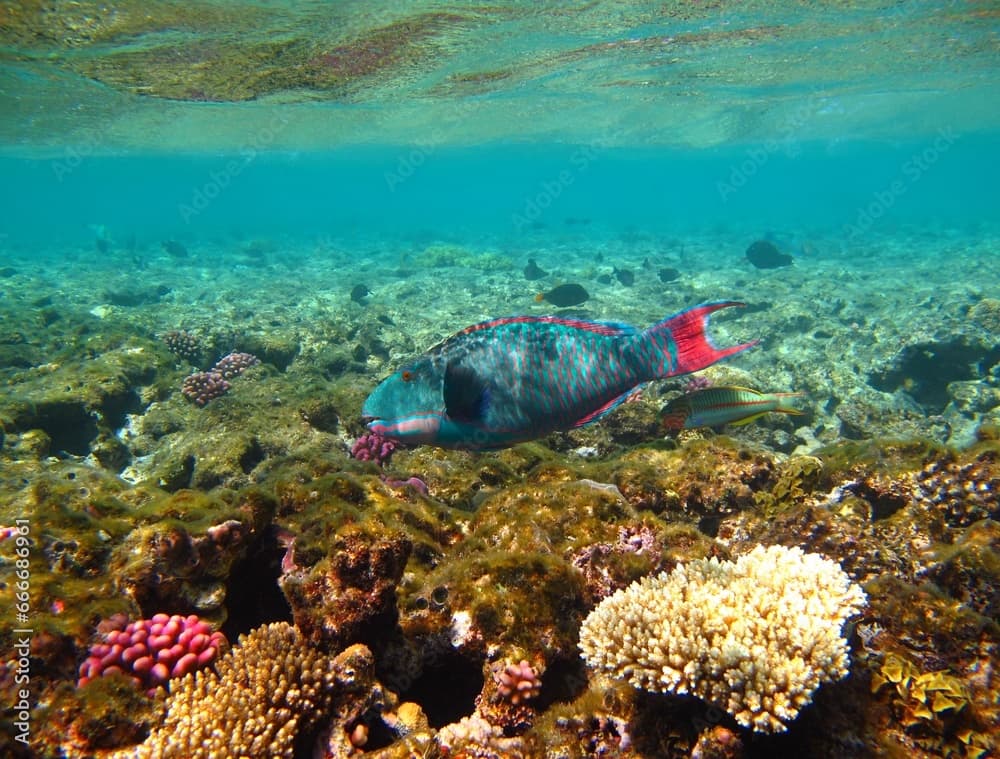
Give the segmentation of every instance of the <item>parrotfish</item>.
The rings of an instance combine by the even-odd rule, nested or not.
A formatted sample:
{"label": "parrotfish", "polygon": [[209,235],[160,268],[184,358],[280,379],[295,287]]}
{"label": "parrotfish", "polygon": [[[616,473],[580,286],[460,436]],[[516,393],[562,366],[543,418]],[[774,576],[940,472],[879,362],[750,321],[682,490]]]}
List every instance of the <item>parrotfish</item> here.
{"label": "parrotfish", "polygon": [[372,432],[401,442],[480,450],[500,448],[594,422],[619,405],[650,381],[697,371],[757,344],[756,340],[719,350],[705,334],[710,314],[720,309],[744,304],[729,301],[703,304],[678,313],[641,331],[627,324],[548,316],[512,316],[479,323],[460,331],[382,381],[364,402],[362,412]]}
{"label": "parrotfish", "polygon": [[734,386],[716,386],[686,394],[669,402],[660,412],[661,420],[666,429],[690,429],[700,427],[716,427],[728,424],[739,425],[747,424],[769,412],[777,412],[800,416],[802,411],[789,403],[787,399],[801,397],[804,393],[762,393],[749,388]]}

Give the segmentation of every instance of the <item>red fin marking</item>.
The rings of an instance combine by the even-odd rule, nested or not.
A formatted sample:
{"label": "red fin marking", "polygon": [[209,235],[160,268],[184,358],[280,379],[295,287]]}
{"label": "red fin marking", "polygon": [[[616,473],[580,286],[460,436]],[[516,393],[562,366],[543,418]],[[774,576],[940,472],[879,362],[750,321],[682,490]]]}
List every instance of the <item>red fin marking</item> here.
{"label": "red fin marking", "polygon": [[731,300],[704,304],[683,311],[651,327],[647,332],[655,337],[655,332],[668,331],[676,344],[677,356],[677,363],[670,375],[689,373],[703,369],[725,358],[757,345],[759,340],[752,341],[720,350],[714,346],[706,332],[709,315],[722,308],[745,305]]}
{"label": "red fin marking", "polygon": [[574,428],[583,426],[596,420],[608,413],[618,405],[636,400],[641,393],[645,384],[636,387],[606,403],[575,422],[573,425]]}

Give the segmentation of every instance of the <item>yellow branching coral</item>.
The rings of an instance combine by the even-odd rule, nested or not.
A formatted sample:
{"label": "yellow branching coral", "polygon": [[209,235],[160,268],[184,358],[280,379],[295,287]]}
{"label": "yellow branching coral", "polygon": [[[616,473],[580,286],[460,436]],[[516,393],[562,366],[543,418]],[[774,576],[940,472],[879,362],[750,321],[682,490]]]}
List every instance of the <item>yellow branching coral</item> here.
{"label": "yellow branching coral", "polygon": [[285,623],[274,623],[254,630],[216,664],[216,671],[202,670],[187,676],[171,687],[165,720],[143,744],[113,755],[137,759],[179,757],[186,759],[228,759],[232,757],[293,757],[296,735],[302,730],[311,729],[330,717],[335,699],[369,689],[374,681],[372,655],[364,646],[354,645],[332,659],[307,645],[297,629]]}
{"label": "yellow branching coral", "polygon": [[841,631],[844,622],[863,606],[867,598],[834,561],[793,548],[759,546],[733,563],[708,558],[677,566],[672,572],[641,580],[605,599],[583,622],[579,644],[588,665],[640,688],[659,692],[694,695],[726,709],[741,724],[761,732],[780,732],[806,706],[821,683],[841,679],[848,671],[848,648]]}

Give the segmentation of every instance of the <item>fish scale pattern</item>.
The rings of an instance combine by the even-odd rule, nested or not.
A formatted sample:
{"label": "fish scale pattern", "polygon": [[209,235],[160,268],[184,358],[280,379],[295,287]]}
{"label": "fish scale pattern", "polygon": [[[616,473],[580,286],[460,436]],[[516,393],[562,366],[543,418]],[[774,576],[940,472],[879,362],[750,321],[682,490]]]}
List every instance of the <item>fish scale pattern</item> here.
{"label": "fish scale pattern", "polygon": [[663,320],[641,333],[630,325],[563,318],[525,316],[496,319],[468,327],[429,350],[426,354],[380,383],[364,403],[362,411],[372,432],[401,441],[480,450],[502,447],[582,425],[598,419],[650,380],[695,371],[757,344],[753,342],[717,350],[704,332],[710,313],[739,303],[719,302],[699,305]]}
{"label": "fish scale pattern", "polygon": [[494,391],[489,415],[484,421],[492,429],[524,429],[527,424],[536,429],[571,426],[581,419],[580,409],[601,406],[613,400],[636,384],[638,380],[621,358],[620,337],[610,329],[597,331],[582,328],[578,323],[553,321],[539,323],[509,322],[499,325],[489,336],[470,348],[464,347],[459,360],[489,379]]}

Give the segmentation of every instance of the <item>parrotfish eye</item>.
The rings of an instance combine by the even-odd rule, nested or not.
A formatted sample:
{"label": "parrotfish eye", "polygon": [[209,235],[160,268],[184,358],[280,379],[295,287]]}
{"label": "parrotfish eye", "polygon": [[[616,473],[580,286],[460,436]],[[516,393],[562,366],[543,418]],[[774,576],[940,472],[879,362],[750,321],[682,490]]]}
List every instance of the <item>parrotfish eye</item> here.
{"label": "parrotfish eye", "polygon": [[406,370],[401,373],[401,377],[404,382],[409,382],[413,379],[411,371]]}

